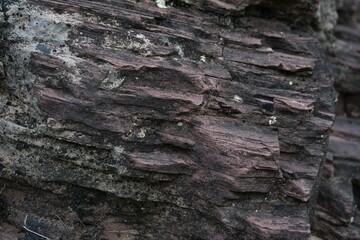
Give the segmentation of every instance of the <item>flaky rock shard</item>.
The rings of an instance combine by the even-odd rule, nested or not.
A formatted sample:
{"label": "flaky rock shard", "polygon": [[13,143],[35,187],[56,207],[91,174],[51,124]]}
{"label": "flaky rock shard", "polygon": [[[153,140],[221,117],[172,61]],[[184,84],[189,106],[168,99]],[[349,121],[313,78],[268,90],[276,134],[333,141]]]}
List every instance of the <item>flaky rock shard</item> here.
{"label": "flaky rock shard", "polygon": [[[322,60],[318,44],[309,27],[309,20],[317,7],[316,1],[298,1],[294,4],[283,1],[154,1],[20,0],[16,2],[6,2],[6,32],[7,57],[0,60],[6,67],[5,91],[1,94],[0,115],[0,179],[4,187],[0,194],[5,206],[0,211],[5,213],[1,227],[9,230],[1,236],[21,237],[20,230],[26,216],[27,228],[53,239],[308,239],[310,235],[310,219],[316,197],[320,166],[324,160],[329,130],[332,124],[335,100],[331,78]],[[262,13],[268,10],[279,10],[279,14],[270,14],[266,20]]]}

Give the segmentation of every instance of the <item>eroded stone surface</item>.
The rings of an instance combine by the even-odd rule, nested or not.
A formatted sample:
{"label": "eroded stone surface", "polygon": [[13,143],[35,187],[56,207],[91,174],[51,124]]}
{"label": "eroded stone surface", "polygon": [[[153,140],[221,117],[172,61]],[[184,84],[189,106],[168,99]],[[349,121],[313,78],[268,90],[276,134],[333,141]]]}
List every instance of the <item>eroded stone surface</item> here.
{"label": "eroded stone surface", "polygon": [[[360,18],[360,8],[359,1],[350,0],[336,1],[336,9],[330,9],[336,12],[332,15],[339,15],[337,23],[333,31],[335,37],[327,49],[327,56],[335,81],[335,86],[339,93],[337,105],[337,116],[329,141],[329,149],[323,172],[323,177],[313,225],[314,234],[325,239],[360,239],[359,210],[359,196],[360,190],[359,186],[360,166],[360,121],[359,123],[360,111],[359,78],[360,70],[359,66],[360,60],[359,50],[360,42],[359,34]],[[331,4],[335,4],[334,0]]]}
{"label": "eroded stone surface", "polygon": [[[24,0],[9,4],[7,34],[8,51],[6,89],[4,96],[6,103],[1,110],[0,129],[1,179],[5,186],[1,196],[6,204],[7,220],[15,228],[20,229],[23,225],[48,237],[72,239],[238,239],[307,239],[310,235],[309,219],[315,198],[320,165],[325,156],[325,147],[333,118],[334,97],[331,80],[321,58],[318,44],[306,24],[318,5],[299,1],[297,5],[274,1],[204,1],[200,4],[194,1],[157,2],[153,1],[63,1]],[[261,19],[263,10],[279,8],[279,15]],[[290,26],[289,20],[296,16],[297,20]]]}
{"label": "eroded stone surface", "polygon": [[359,206],[360,159],[359,157],[360,145],[359,136],[360,138],[359,130],[360,124],[359,120],[339,116],[335,122],[329,142],[329,151],[326,162],[317,205],[314,223],[314,229],[318,235],[327,239],[358,239],[360,235],[360,226],[357,221],[360,215]]}

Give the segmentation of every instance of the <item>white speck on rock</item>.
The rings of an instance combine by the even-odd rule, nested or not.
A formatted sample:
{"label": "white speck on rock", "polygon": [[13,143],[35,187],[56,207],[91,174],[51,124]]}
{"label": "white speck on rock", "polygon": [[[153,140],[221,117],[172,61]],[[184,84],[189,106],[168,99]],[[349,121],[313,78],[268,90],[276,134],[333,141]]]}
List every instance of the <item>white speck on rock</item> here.
{"label": "white speck on rock", "polygon": [[269,125],[273,125],[274,124],[277,122],[277,118],[275,116],[271,116],[269,120]]}
{"label": "white speck on rock", "polygon": [[230,220],[226,218],[224,218],[221,220],[225,223],[230,223]]}
{"label": "white speck on rock", "polygon": [[53,122],[55,122],[57,121],[53,118],[47,118],[47,124],[49,124]]}
{"label": "white speck on rock", "polygon": [[166,4],[165,0],[156,0],[156,3],[159,8],[168,8],[166,5]]}
{"label": "white speck on rock", "polygon": [[205,64],[206,60],[206,56],[204,55],[203,55],[200,57],[200,61],[204,62]]}
{"label": "white speck on rock", "polygon": [[179,53],[178,54],[181,58],[185,58],[185,55],[183,51],[182,46],[181,46],[178,44],[176,44],[175,46],[175,50]]}
{"label": "white speck on rock", "polygon": [[235,101],[241,103],[243,103],[243,100],[240,96],[236,95],[233,97],[234,102]]}
{"label": "white speck on rock", "polygon": [[145,129],[140,129],[139,133],[137,134],[137,138],[143,139],[144,137],[145,139],[146,133]]}
{"label": "white speck on rock", "polygon": [[274,52],[272,48],[270,47],[262,47],[264,48],[259,48],[257,51],[265,53],[273,53]]}

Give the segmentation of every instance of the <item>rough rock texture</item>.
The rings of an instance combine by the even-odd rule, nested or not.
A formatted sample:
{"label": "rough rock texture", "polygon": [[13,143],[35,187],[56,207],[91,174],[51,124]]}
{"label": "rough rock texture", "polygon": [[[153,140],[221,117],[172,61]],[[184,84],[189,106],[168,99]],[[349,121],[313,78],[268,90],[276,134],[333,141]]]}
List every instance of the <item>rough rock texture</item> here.
{"label": "rough rock texture", "polygon": [[0,137],[1,237],[7,239],[30,239],[38,234],[54,239],[307,239],[311,233],[309,222],[316,198],[319,170],[323,162],[330,128],[334,119],[334,96],[332,82],[309,24],[318,7],[317,1],[222,1],[218,0],[188,1],[149,1],[20,0],[2,2],[3,23],[7,46],[3,63],[6,70],[1,101]]}
{"label": "rough rock texture", "polygon": [[323,171],[324,175],[320,186],[320,190],[313,227],[315,234],[325,239],[359,239],[360,237],[360,142],[360,120],[350,119],[340,115],[336,120],[330,139],[328,157]]}
{"label": "rough rock texture", "polygon": [[331,67],[335,81],[335,86],[339,93],[337,108],[337,118],[333,127],[329,143],[329,150],[323,172],[323,178],[321,183],[319,197],[313,227],[315,233],[320,237],[327,239],[360,239],[360,2],[355,0],[338,1],[337,12],[339,17],[338,23],[334,29],[335,42],[328,45],[328,49],[327,58]]}
{"label": "rough rock texture", "polygon": [[[329,56],[329,61],[333,70],[335,78],[335,87],[340,93],[342,97],[351,97],[347,100],[342,100],[347,106],[345,112],[350,117],[360,118],[360,105],[358,97],[360,93],[360,82],[359,78],[360,66],[360,16],[360,5],[359,1],[345,1],[339,10],[340,16],[338,25],[336,26],[334,34],[338,38],[334,45],[334,48],[330,49]],[[339,111],[339,115],[343,112]]]}

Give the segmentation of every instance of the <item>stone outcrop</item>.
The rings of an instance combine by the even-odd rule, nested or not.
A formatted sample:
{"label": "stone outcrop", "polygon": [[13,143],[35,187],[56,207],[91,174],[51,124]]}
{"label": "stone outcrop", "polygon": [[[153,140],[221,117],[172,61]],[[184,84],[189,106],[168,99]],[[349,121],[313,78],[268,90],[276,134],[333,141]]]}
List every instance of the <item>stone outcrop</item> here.
{"label": "stone outcrop", "polygon": [[310,220],[316,199],[320,169],[324,160],[329,131],[334,119],[335,96],[331,77],[324,63],[318,43],[309,25],[318,8],[317,1],[222,1],[218,0],[182,1],[19,0],[2,2],[5,55],[1,58],[5,69],[0,107],[0,208],[2,239],[25,239],[41,235],[53,239],[307,239],[310,235]]}
{"label": "stone outcrop", "polygon": [[338,116],[331,133],[329,144],[329,150],[323,172],[323,178],[320,186],[320,190],[313,227],[315,234],[325,239],[360,239],[360,212],[359,208],[360,194],[360,168],[359,164],[360,138],[360,120],[349,118],[342,116]]}
{"label": "stone outcrop", "polygon": [[339,1],[337,8],[338,22],[333,31],[335,41],[328,46],[327,57],[330,66],[335,80],[335,85],[336,89],[339,93],[337,107],[337,118],[330,137],[329,144],[329,150],[323,172],[323,178],[320,188],[320,192],[313,227],[315,234],[325,239],[360,239],[360,123],[360,16],[360,1],[347,0],[345,1]]}

